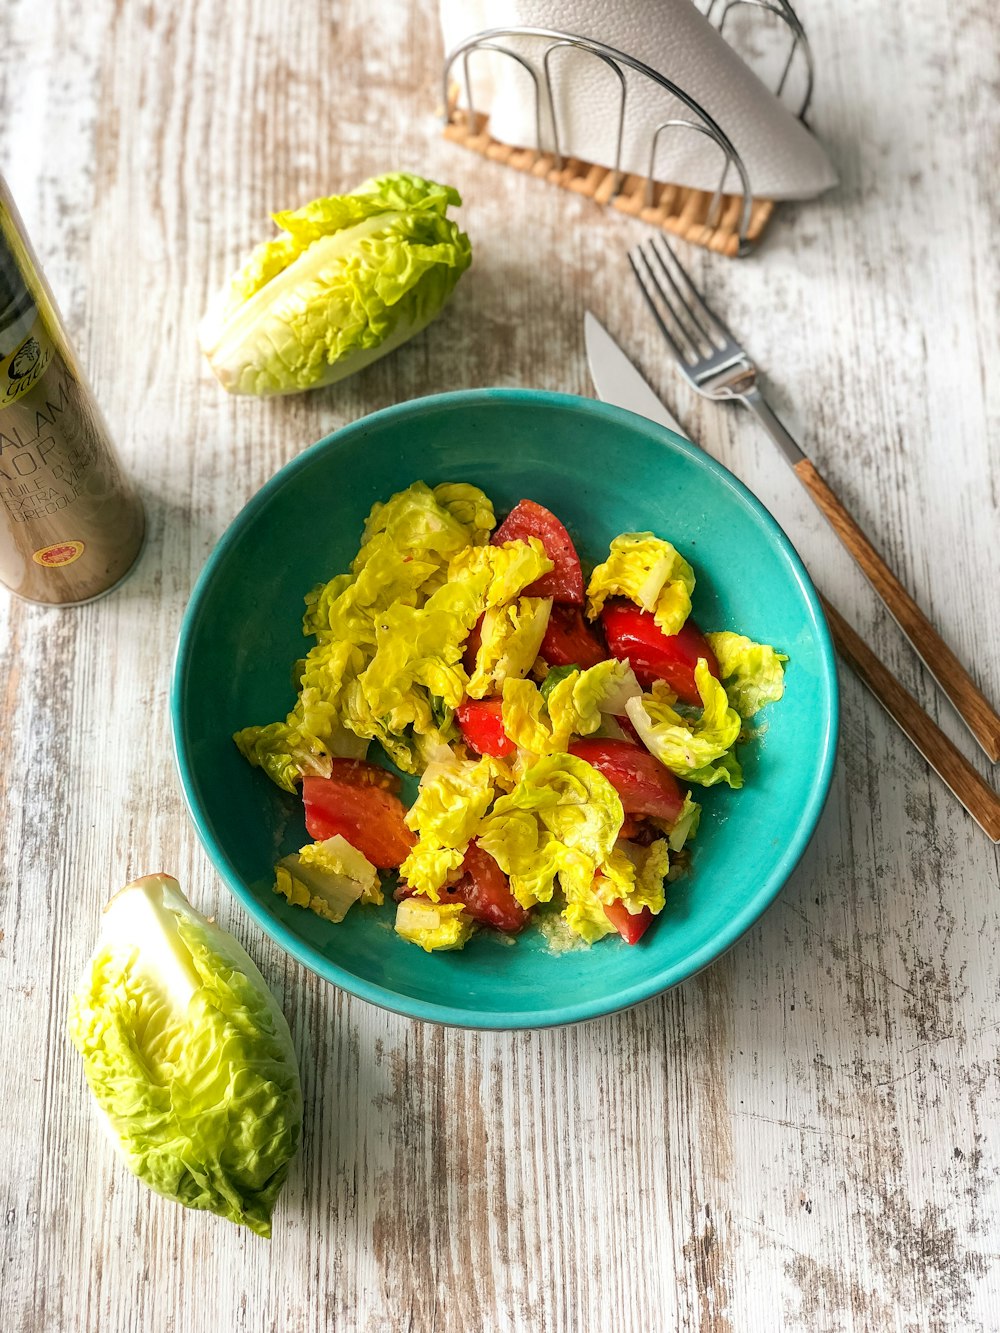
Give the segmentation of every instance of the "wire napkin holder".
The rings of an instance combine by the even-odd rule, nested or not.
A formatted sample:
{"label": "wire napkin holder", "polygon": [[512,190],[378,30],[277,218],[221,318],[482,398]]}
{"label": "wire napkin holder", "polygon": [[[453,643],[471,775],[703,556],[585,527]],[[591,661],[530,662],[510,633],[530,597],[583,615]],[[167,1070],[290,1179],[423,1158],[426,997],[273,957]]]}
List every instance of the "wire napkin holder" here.
{"label": "wire napkin holder", "polygon": [[[631,55],[593,39],[553,29],[519,26],[489,29],[469,36],[446,54],[443,75],[446,138],[487,157],[654,224],[689,241],[728,255],[745,255],[753,249],[773,211],[774,201],[754,198],[746,165],[724,130],[702,106],[678,84]],[[615,164],[612,169],[563,154],[554,85],[557,52],[571,48],[589,55],[613,72],[617,89]],[[535,144],[519,147],[497,141],[490,133],[488,114],[477,111],[470,57],[487,52],[514,61],[529,77],[534,96]],[[628,74],[652,81],[677,101],[680,114],[658,122],[650,135],[647,173],[639,176],[622,170],[622,152],[628,103]],[[714,143],[720,152],[720,181],[713,193],[656,179],[657,158],[669,136],[679,131],[700,133]],[[798,114],[803,119],[813,90],[812,57],[800,22],[784,0],[710,0],[702,10],[722,34],[729,14],[739,7],[768,12],[788,27],[792,39],[775,92],[783,95],[795,59],[801,57],[807,81]],[[726,193],[723,186],[732,171],[740,188]],[[460,73],[464,107],[455,74]],[[547,136],[552,149],[543,147]],[[509,44],[516,39],[519,51]]]}

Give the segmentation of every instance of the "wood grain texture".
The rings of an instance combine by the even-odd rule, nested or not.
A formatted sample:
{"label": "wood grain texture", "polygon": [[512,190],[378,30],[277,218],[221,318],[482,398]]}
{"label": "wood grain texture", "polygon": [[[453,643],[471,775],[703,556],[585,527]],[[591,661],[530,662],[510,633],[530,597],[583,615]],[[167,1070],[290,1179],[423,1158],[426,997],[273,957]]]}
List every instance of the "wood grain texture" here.
{"label": "wood grain texture", "polygon": [[793,465],[795,473],[815,501],[842,543],[855,559],[934,677],[991,760],[1000,761],[1000,717],[940,635],[921,610],[812,462],[805,457]]}
{"label": "wood grain texture", "polygon": [[[651,202],[647,195],[648,182],[645,178],[626,173],[620,181],[612,170],[573,157],[560,168],[553,153],[538,153],[533,147],[515,148],[491,137],[488,117],[477,112],[474,125],[470,126],[467,112],[457,108],[457,88],[455,99],[449,103],[450,120],[444,130],[446,139],[517,171],[521,171],[655,225],[691,243],[734,257],[739,252],[742,196],[723,194],[717,202],[712,193],[668,183],[655,183]],[[747,229],[747,240],[757,243],[775,207],[772,200],[754,199]]]}
{"label": "wood grain texture", "polygon": [[[67,613],[0,599],[1,761],[7,794],[0,831],[2,1036],[0,1322],[7,1333],[261,1333],[465,1333],[723,1333],[783,1329],[815,1333],[994,1333],[1000,1301],[1000,1122],[998,854],[850,673],[843,673],[843,735],[833,791],[816,837],[777,903],[737,946],[699,977],[634,1011],[570,1030],[510,1035],[461,1033],[414,1025],[334,991],[283,955],[244,917],[212,873],[183,812],[170,754],[167,696],[176,631],[195,576],[232,515],[301,446],[358,415],[417,394],[493,383],[588,392],[581,315],[590,305],[672,403],[691,433],[763,498],[851,622],[966,754],[973,748],[873,593],[750,416],[708,405],[682,385],[633,289],[625,257],[646,226],[443,142],[435,116],[441,55],[430,0],[174,1],[8,0],[0,9],[0,160],[149,515],[149,543],[134,575],[114,597]],[[1000,196],[995,9],[983,0],[912,0],[905,13],[872,0],[802,1],[820,72],[812,122],[834,152],[843,184],[825,200],[776,210],[758,254],[740,263],[692,250],[691,274],[771,376],[769,397],[990,697],[1000,697],[1000,319]],[[96,1123],[63,1025],[67,995],[91,949],[102,902],[133,875],[165,868],[247,945],[288,1013],[305,1080],[306,1140],[278,1207],[272,1244],[154,1198],[120,1168]],[[476,260],[442,319],[402,350],[331,391],[264,403],[227,399],[200,360],[193,332],[210,293],[268,226],[267,215],[392,166],[416,167],[460,187]]]}
{"label": "wood grain texture", "polygon": [[985,781],[915,700],[899,683],[832,604],[820,595],[834,642],[839,651],[938,774],[993,841],[1000,842],[1000,796]]}

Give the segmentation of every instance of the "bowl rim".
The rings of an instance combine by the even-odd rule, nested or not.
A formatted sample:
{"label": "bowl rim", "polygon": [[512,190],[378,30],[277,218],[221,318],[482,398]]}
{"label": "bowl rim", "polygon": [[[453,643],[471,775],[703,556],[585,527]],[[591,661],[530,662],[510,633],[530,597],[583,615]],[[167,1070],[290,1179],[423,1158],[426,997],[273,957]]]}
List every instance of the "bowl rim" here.
{"label": "bowl rim", "polygon": [[[788,536],[758,498],[722,464],[682,436],[646,418],[592,398],[544,390],[512,387],[465,389],[406,400],[360,417],[327,434],[281,467],[235,515],[205,561],[185,609],[175,651],[170,694],[172,746],[184,801],[199,839],[215,869],[239,903],[265,934],[295,959],[328,982],[369,1003],[408,1018],[466,1029],[508,1031],[556,1027],[615,1014],[651,999],[686,980],[728,952],[772,904],[800,860],[819,822],[831,785],[839,736],[839,688],[834,648],[816,589]],[[256,900],[203,818],[196,797],[196,783],[183,722],[183,697],[191,662],[190,649],[216,569],[256,515],[299,470],[309,467],[320,453],[341,448],[375,424],[383,425],[442,408],[475,408],[488,401],[590,413],[631,430],[641,427],[664,447],[686,457],[737,494],[757,515],[788,561],[811,615],[828,702],[820,756],[794,833],[754,894],[714,938],[680,963],[666,967],[619,992],[611,1005],[606,1000],[587,1000],[548,1007],[526,1015],[487,1013],[407,997],[386,987],[359,978],[298,937]]]}

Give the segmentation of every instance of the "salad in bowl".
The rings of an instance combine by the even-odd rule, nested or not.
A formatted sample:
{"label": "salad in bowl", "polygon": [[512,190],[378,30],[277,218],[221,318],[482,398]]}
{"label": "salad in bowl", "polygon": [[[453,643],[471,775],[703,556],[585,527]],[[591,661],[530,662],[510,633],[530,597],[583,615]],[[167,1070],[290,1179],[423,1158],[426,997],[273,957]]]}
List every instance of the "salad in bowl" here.
{"label": "salad in bowl", "polygon": [[[585,571],[570,534],[556,514],[527,497],[499,521],[488,494],[466,481],[429,486],[419,481],[371,507],[351,566],[305,593],[304,633],[312,644],[292,669],[296,699],[285,719],[246,726],[233,737],[243,757],[303,806],[309,842],[277,860],[273,889],[291,904],[334,923],[393,893],[396,934],[429,952],[461,949],[481,930],[514,936],[537,921],[555,949],[587,947],[612,934],[636,945],[664,909],[672,880],[686,872],[700,817],[699,791],[712,786],[743,787],[740,746],[755,742],[749,720],[783,695],[783,653],[732,630],[704,631],[690,617],[696,570],[665,536],[648,531],[620,533],[592,569]],[[403,803],[400,773],[420,779],[413,804]]]}

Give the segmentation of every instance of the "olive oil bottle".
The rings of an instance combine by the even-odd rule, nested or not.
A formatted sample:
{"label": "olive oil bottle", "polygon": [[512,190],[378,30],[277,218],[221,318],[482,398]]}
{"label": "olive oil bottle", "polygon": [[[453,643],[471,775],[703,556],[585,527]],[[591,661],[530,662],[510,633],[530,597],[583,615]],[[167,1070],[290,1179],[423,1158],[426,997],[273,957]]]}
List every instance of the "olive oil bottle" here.
{"label": "olive oil bottle", "polygon": [[38,603],[67,605],[89,601],[109,591],[129,572],[139,553],[145,532],[141,500],[122,471],[101,413],[73,355],[62,323],[5,184],[0,177],[0,581],[19,596]]}

